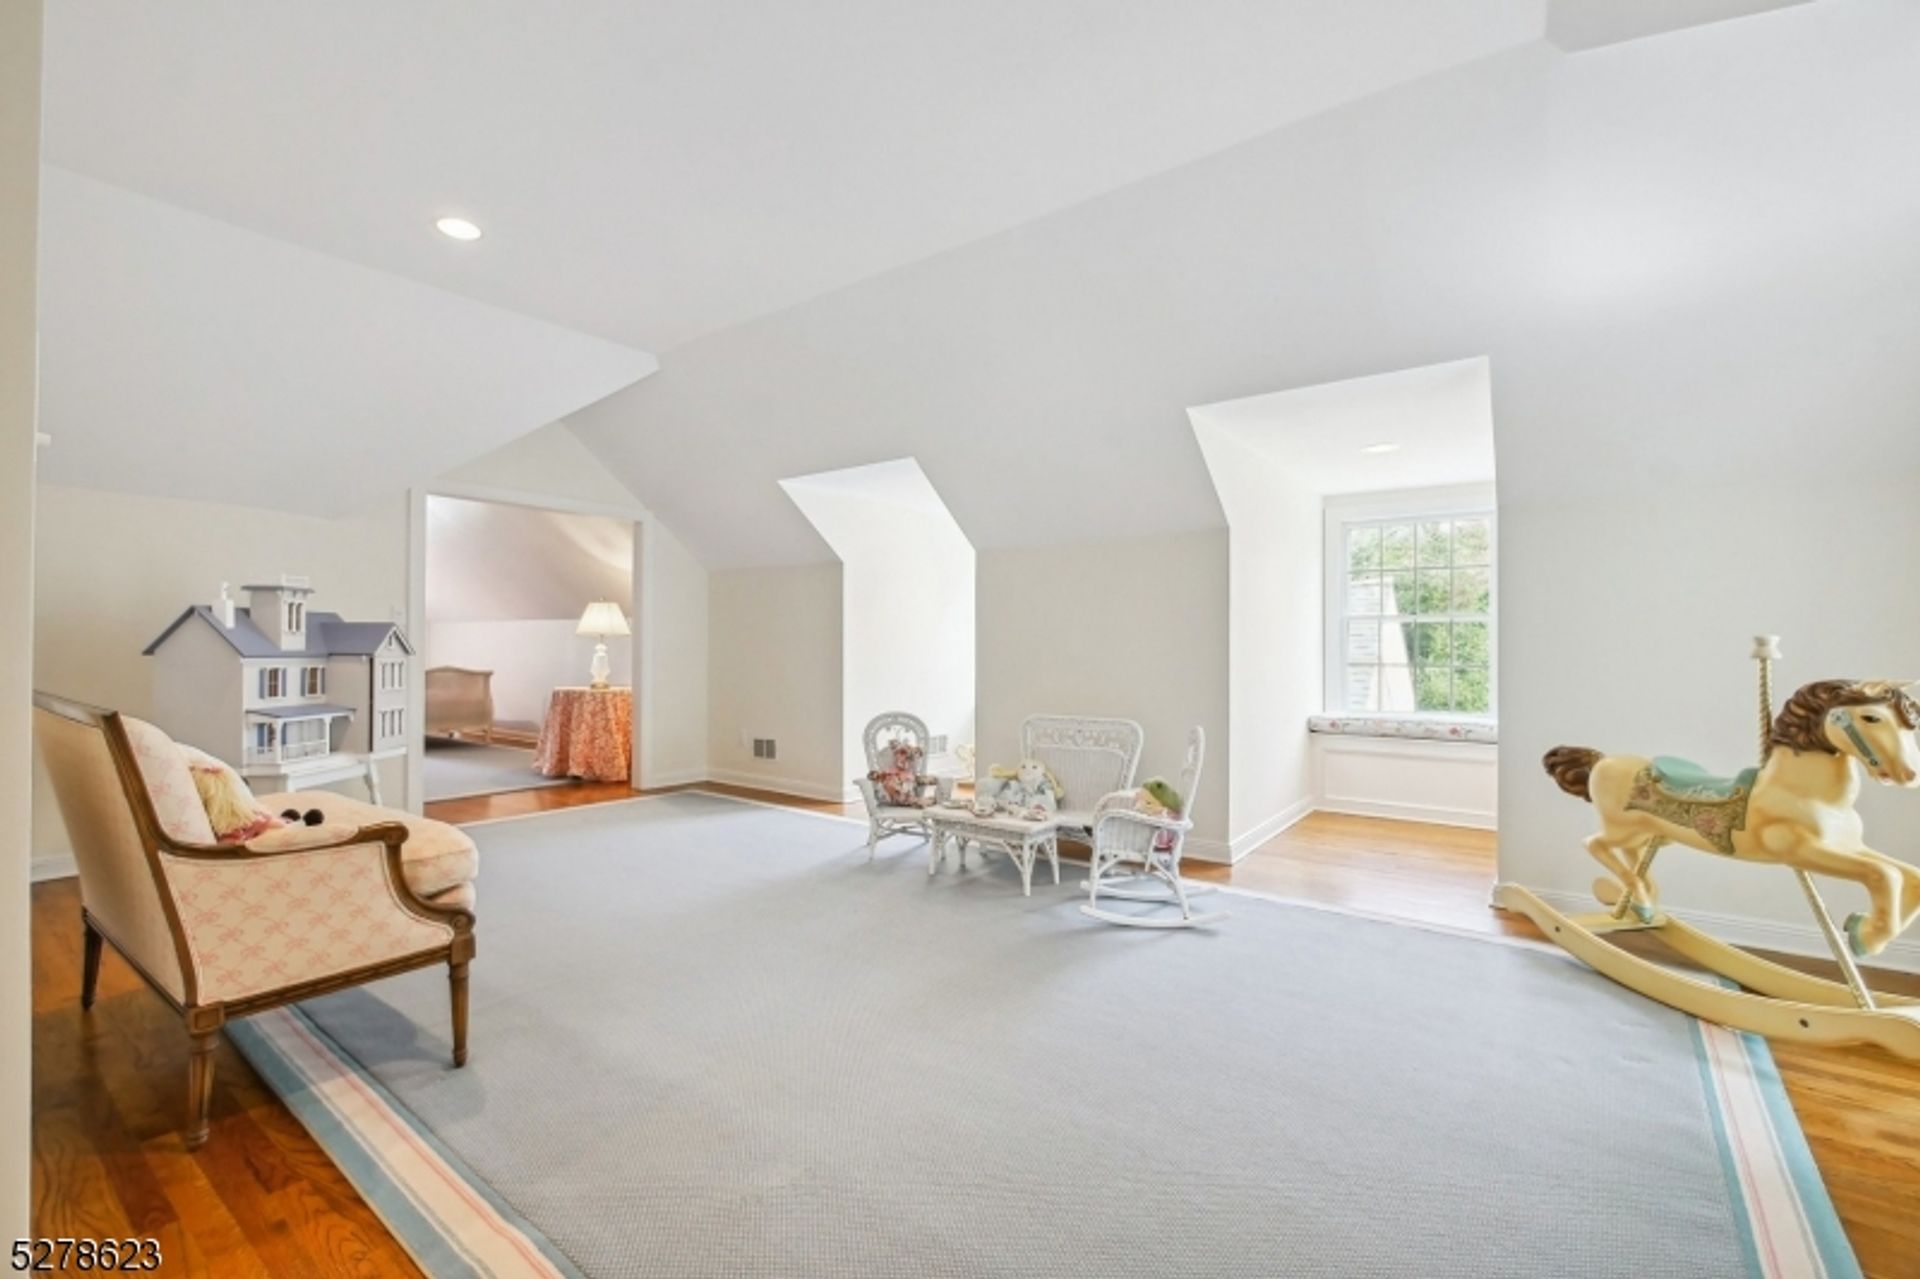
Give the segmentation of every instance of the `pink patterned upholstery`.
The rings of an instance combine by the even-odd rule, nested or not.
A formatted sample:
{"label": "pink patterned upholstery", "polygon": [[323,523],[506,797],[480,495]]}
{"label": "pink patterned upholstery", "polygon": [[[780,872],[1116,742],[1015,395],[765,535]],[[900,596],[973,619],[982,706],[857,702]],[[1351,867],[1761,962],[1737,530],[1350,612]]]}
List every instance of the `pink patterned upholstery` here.
{"label": "pink patterned upholstery", "polygon": [[122,716],[121,720],[160,825],[171,838],[184,843],[214,845],[217,840],[185,757],[167,734],[153,725],[130,716]]}
{"label": "pink patterned upholstery", "polygon": [[228,861],[203,861],[162,854],[162,859],[199,977],[199,1003],[226,1001],[444,945],[454,937],[450,925],[418,919],[401,904],[386,878],[384,846],[371,844]]}

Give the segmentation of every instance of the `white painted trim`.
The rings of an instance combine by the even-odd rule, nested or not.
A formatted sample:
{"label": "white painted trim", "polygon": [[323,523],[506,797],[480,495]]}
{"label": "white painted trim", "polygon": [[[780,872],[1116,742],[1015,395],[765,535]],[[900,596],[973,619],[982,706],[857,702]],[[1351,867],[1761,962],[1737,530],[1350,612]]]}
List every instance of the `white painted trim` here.
{"label": "white painted trim", "polygon": [[29,879],[33,884],[57,879],[70,878],[77,875],[77,865],[71,853],[41,856],[31,860]]}
{"label": "white painted trim", "polygon": [[631,598],[634,604],[632,663],[631,680],[636,691],[633,721],[630,725],[632,765],[629,782],[645,789],[671,784],[662,780],[653,770],[654,706],[657,701],[655,683],[655,654],[657,635],[654,625],[657,551],[656,525],[646,516],[634,519],[633,528]]}
{"label": "white painted trim", "polygon": [[450,482],[431,482],[423,490],[428,495],[515,505],[574,514],[598,516],[638,522],[650,517],[650,512],[640,503],[602,503],[536,491],[519,490],[507,487]]}
{"label": "white painted trim", "polygon": [[640,789],[651,790],[699,784],[712,780],[705,769],[687,769],[654,775],[646,778]]}
{"label": "white painted trim", "polygon": [[[1674,912],[1689,923],[1730,944],[1826,959],[1832,958],[1821,933],[1814,924],[1796,925],[1749,917],[1691,910]],[[1904,940],[1894,942],[1870,961],[1874,967],[1905,973],[1920,973],[1920,941]],[[1600,908],[1590,894],[1533,888],[1535,895],[1566,914],[1592,913]]]}
{"label": "white painted trim", "polygon": [[1496,815],[1467,810],[1418,805],[1323,796],[1317,811],[1486,830],[1498,829]]}
{"label": "white painted trim", "polygon": [[[1496,485],[1488,481],[1464,484],[1334,496],[1324,498],[1322,543],[1323,705],[1326,715],[1346,715],[1341,677],[1346,613],[1344,597],[1345,547],[1344,529],[1347,524],[1397,519],[1486,514],[1490,522],[1494,553],[1489,569],[1491,622],[1489,638],[1491,717],[1497,720],[1499,709],[1499,523]],[[1395,718],[1414,718],[1410,713],[1389,713]]]}
{"label": "white painted trim", "polygon": [[1311,735],[1325,753],[1363,754],[1428,760],[1445,759],[1497,763],[1499,744],[1402,737],[1322,733]]}
{"label": "white painted trim", "polygon": [[721,769],[709,769],[706,780],[757,789],[804,798],[845,803],[859,802],[859,792],[850,786],[834,788],[799,779]]}
{"label": "white painted trim", "polygon": [[1314,797],[1308,794],[1228,841],[1191,838],[1187,841],[1185,855],[1203,861],[1222,864],[1235,864],[1261,845],[1297,823],[1315,811]]}
{"label": "white painted trim", "polygon": [[[607,504],[552,494],[454,482],[435,482],[409,490],[406,630],[419,646],[422,669],[409,688],[409,720],[415,725],[407,767],[406,791],[408,811],[420,812],[424,786],[424,654],[427,625],[425,596],[426,498],[445,497],[502,503],[570,514],[597,516],[632,521],[634,590],[632,686],[635,690],[632,755],[637,776],[629,780],[648,788],[684,783],[655,777],[650,771],[656,702],[654,687],[655,618],[654,517],[643,504]],[[684,781],[704,780],[688,775]]]}

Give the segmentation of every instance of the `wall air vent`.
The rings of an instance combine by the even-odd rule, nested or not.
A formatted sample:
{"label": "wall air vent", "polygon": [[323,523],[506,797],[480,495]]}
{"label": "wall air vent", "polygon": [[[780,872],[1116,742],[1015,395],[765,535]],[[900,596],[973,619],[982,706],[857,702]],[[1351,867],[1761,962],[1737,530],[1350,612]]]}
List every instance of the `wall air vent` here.
{"label": "wall air vent", "polygon": [[754,738],[752,743],[753,747],[753,757],[757,759],[772,760],[777,759],[775,739],[767,738]]}

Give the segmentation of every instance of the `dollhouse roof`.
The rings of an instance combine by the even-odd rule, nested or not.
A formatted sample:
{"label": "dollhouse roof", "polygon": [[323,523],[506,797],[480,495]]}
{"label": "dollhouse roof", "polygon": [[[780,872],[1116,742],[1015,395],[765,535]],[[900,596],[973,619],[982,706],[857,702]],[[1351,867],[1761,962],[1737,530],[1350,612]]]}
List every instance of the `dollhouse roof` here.
{"label": "dollhouse roof", "polygon": [[185,610],[143,650],[143,655],[153,655],[182,626],[197,616],[244,658],[371,656],[379,650],[390,635],[397,637],[402,649],[411,656],[414,650],[396,624],[385,622],[347,622],[335,613],[317,612],[308,613],[305,647],[284,650],[255,626],[246,608],[236,608],[233,628],[221,627],[210,606],[196,605]]}

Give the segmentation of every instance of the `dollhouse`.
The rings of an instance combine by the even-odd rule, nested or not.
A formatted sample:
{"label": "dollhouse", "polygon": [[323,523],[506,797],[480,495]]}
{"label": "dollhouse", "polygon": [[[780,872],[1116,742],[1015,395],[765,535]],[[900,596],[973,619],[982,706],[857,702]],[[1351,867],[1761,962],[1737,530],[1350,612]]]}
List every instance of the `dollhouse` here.
{"label": "dollhouse", "polygon": [[174,737],[231,763],[259,790],[296,790],[354,777],[364,778],[379,803],[377,761],[404,756],[410,748],[409,661],[413,651],[402,631],[392,622],[349,622],[332,613],[308,610],[312,589],[306,578],[284,576],[276,583],[243,586],[249,605],[237,608],[225,583],[214,604],[189,606],[143,652],[155,660],[153,707],[157,723]]}

